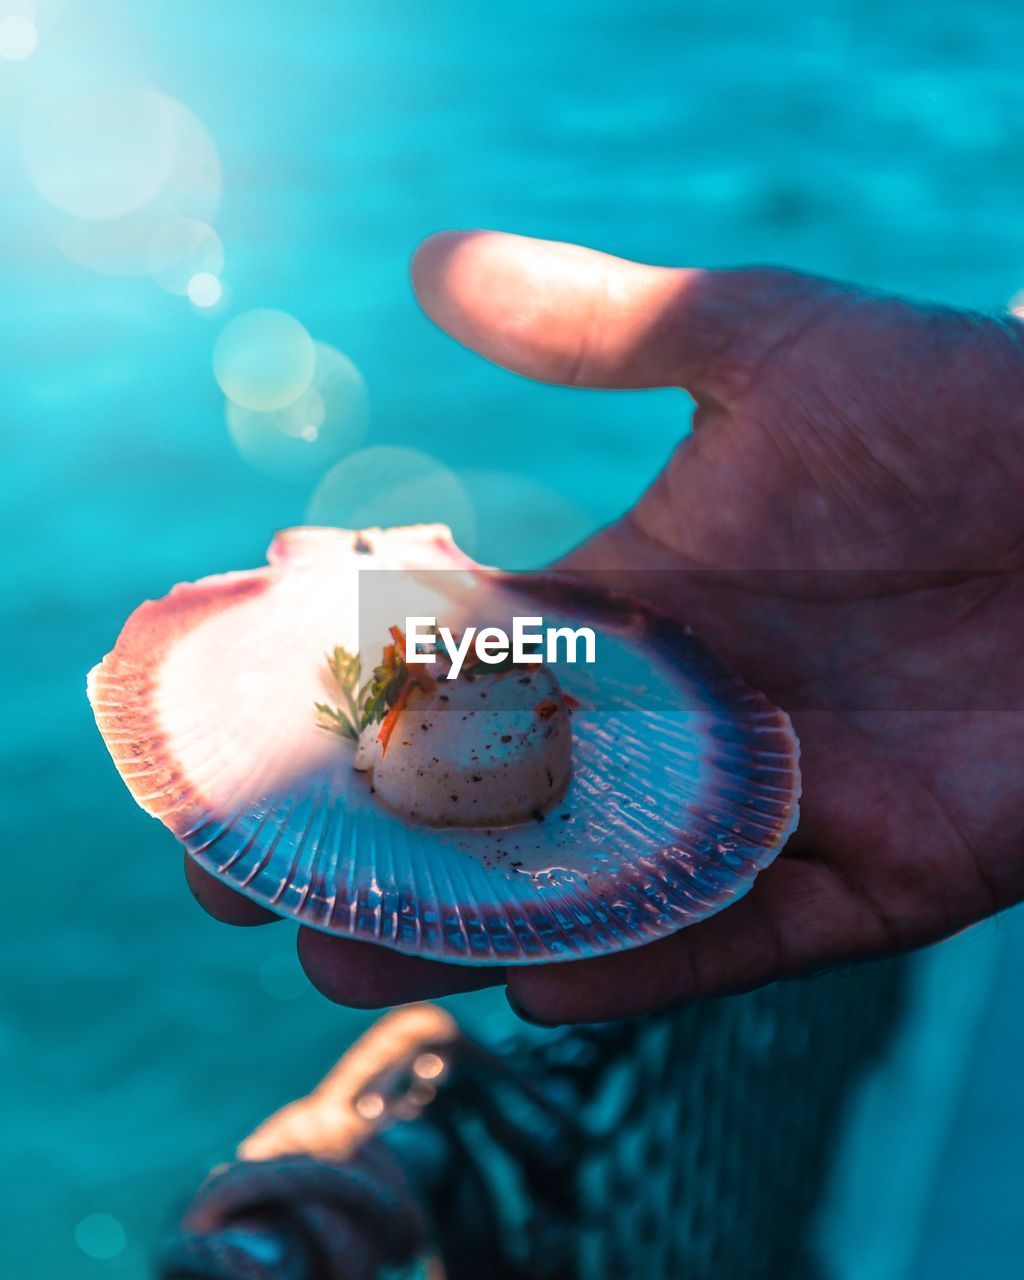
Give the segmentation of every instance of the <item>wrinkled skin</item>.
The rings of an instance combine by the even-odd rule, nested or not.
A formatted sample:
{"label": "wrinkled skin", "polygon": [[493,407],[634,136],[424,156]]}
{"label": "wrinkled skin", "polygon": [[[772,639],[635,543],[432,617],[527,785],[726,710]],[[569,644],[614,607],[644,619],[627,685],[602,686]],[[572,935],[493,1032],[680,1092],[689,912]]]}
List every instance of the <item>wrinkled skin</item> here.
{"label": "wrinkled skin", "polygon": [[[814,278],[773,270],[708,272],[644,267],[578,248],[489,233],[451,233],[427,240],[413,263],[416,291],[427,313],[454,337],[499,364],[532,378],[594,388],[685,387],[697,402],[694,429],[633,511],[570,556],[573,567],[628,571],[629,589],[654,594],[748,680],[792,712],[801,741],[804,792],[799,833],[743,900],[715,917],[639,950],[592,960],[508,971],[467,969],[409,958],[372,946],[301,931],[300,956],[314,985],[337,1002],[381,1006],[504,981],[523,1014],[550,1023],[616,1018],[933,942],[1024,897],[1024,595],[1019,568],[1024,557],[1024,338],[1016,321],[912,304]],[[192,868],[188,872],[196,896],[218,917],[249,924],[268,916]]]}

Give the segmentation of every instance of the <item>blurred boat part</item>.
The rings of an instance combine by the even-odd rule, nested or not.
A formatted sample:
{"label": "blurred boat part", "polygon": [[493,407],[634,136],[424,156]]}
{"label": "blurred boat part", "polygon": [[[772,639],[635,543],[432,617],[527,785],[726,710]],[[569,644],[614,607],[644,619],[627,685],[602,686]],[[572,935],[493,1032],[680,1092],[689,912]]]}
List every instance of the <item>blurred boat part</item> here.
{"label": "blurred boat part", "polygon": [[161,1280],[354,1280],[398,1275],[505,1280],[708,1280],[742,1276],[768,1280],[818,1280],[826,1275],[815,1257],[816,1226],[852,1096],[898,1040],[910,961],[888,961],[690,1006],[658,1017],[543,1033],[524,1030],[489,1048],[462,1033],[447,1011],[415,1005],[382,1017],[309,1095],[273,1114],[239,1149],[240,1161],[213,1173],[184,1217],[183,1231],[162,1251]]}

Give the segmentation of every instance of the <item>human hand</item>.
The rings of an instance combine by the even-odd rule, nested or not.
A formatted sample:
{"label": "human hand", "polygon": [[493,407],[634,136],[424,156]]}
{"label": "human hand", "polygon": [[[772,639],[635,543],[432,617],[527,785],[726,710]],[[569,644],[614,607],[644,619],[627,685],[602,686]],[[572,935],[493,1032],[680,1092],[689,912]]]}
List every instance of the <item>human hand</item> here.
{"label": "human hand", "polygon": [[[620,573],[629,591],[654,596],[752,684],[792,713],[801,742],[804,791],[799,832],[744,899],[718,915],[641,949],[591,960],[502,971],[445,966],[303,929],[299,951],[311,980],[331,998],[354,1005],[390,1004],[507,980],[512,1001],[529,1017],[550,1022],[598,1020],[634,1014],[935,941],[1024,897],[1024,810],[1018,792],[1024,760],[1024,595],[1018,570],[1024,557],[1024,331],[1016,322],[903,302],[780,270],[690,271],[642,267],[583,249],[488,233],[449,234],[427,240],[413,264],[417,292],[429,315],[456,338],[507,368],[544,381],[613,388],[682,386],[696,399],[695,428],[633,511],[568,557],[570,568]],[[192,888],[213,913],[240,923],[269,917],[189,866]]]}

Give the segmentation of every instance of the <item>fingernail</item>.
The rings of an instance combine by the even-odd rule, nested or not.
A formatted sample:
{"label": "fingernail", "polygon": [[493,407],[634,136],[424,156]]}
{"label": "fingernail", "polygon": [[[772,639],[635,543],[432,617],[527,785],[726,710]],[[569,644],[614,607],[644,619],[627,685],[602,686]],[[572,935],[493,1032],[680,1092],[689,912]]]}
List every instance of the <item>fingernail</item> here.
{"label": "fingernail", "polygon": [[505,993],[508,1004],[517,1017],[530,1025],[547,1029],[555,1028],[564,1024],[546,1021],[525,1009],[511,989],[506,986]]}

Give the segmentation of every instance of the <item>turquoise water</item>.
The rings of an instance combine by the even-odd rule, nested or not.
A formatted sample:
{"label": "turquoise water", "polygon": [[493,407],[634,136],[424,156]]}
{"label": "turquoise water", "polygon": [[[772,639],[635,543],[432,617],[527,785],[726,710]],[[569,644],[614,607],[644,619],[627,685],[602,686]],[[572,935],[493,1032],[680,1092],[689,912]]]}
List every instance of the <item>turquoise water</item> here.
{"label": "turquoise water", "polygon": [[[7,889],[0,1028],[8,1183],[0,1202],[3,1275],[71,1279],[143,1276],[145,1252],[183,1194],[261,1115],[315,1080],[362,1020],[325,1004],[298,980],[289,925],[242,935],[207,921],[187,896],[174,843],[127,800],[91,723],[83,681],[135,604],[184,578],[259,562],[274,529],[301,521],[313,484],[255,470],[232,446],[210,360],[224,321],[247,307],[280,307],[353,359],[369,388],[369,445],[417,446],[450,467],[492,473],[475,481],[480,556],[501,556],[522,505],[548,513],[514,532],[540,558],[629,506],[687,424],[681,393],[610,395],[529,386],[459,350],[419,315],[406,276],[415,243],[437,227],[480,225],[579,241],[641,260],[703,264],[772,261],[983,307],[1000,306],[1024,284],[1024,8],[1008,3],[794,3],[777,10],[748,0],[696,3],[356,3],[38,0],[39,49],[23,62],[0,62],[0,349],[3,353],[4,711]],[[143,278],[90,272],[56,247],[54,212],[30,181],[22,141],[70,85],[155,85],[201,119],[221,158],[224,194],[212,222],[224,243],[224,304],[204,312]],[[955,1169],[944,1169],[942,1194],[956,1202]]]}

